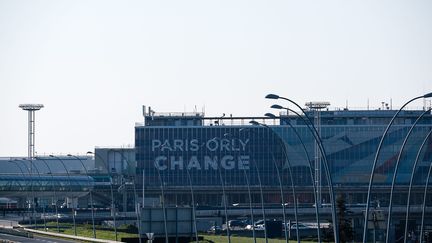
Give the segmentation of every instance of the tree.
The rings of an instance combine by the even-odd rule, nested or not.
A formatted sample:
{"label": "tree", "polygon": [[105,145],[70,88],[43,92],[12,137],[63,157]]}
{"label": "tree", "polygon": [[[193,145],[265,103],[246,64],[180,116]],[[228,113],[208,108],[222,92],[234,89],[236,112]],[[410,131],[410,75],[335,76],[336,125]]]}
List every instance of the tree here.
{"label": "tree", "polygon": [[348,241],[354,240],[353,239],[354,234],[353,230],[351,222],[352,222],[352,218],[349,216],[353,213],[346,208],[346,202],[345,198],[343,194],[339,194],[336,200],[337,214],[339,235],[339,239],[341,243],[345,243]]}

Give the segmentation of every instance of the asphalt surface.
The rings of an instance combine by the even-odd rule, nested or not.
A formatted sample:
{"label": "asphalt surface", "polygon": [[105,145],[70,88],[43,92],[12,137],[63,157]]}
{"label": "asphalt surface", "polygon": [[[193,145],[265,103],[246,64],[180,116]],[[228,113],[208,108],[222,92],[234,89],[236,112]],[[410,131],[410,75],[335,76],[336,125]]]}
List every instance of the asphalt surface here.
{"label": "asphalt surface", "polygon": [[0,240],[8,240],[19,243],[36,243],[34,242],[41,243],[63,243],[78,242],[76,241],[68,240],[56,238],[51,238],[40,236],[38,236],[34,235],[34,238],[29,238],[17,236],[2,234],[0,234]]}

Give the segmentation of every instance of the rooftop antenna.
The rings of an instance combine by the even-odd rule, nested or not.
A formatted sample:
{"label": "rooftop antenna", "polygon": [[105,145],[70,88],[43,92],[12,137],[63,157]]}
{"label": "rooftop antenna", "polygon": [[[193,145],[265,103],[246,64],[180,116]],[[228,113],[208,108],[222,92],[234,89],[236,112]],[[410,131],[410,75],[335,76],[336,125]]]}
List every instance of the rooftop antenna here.
{"label": "rooftop antenna", "polygon": [[28,111],[28,158],[29,160],[33,160],[35,156],[34,148],[35,146],[35,111],[39,110],[44,107],[43,104],[20,104],[19,107],[20,108],[24,110]]}

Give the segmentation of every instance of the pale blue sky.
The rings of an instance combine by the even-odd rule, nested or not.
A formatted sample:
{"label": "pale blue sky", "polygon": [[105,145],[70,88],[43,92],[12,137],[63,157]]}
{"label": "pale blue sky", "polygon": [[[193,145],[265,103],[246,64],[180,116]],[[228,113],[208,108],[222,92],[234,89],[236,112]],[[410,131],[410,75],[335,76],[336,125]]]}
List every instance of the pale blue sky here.
{"label": "pale blue sky", "polygon": [[[432,90],[432,1],[362,1],[235,1],[179,1],[12,1],[0,0],[0,156],[20,155],[25,156],[27,152],[27,114],[18,108],[19,103],[43,103],[46,107],[36,114],[36,149],[38,153],[83,153],[97,146],[134,144],[134,123],[142,120],[141,105],[151,105],[155,111],[192,111],[196,105],[199,111],[204,106],[207,115],[217,116],[223,113],[237,115],[260,115],[270,111],[269,106],[273,103],[263,98],[267,93],[277,93],[291,98],[302,104],[307,101],[330,101],[333,107],[344,107],[347,100],[350,107],[366,107],[368,98],[371,106],[379,106],[381,101],[393,100],[394,107],[399,106],[407,99]],[[421,101],[414,106],[422,106]]]}

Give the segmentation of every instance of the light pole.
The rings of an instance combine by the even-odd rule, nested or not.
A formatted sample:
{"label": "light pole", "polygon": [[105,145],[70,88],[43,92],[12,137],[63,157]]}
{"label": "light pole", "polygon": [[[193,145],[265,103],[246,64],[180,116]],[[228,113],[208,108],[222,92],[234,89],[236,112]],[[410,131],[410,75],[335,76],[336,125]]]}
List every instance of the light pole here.
{"label": "light pole", "polygon": [[[318,242],[321,242],[320,229],[321,226],[320,223],[319,208],[317,202],[317,192],[316,187],[314,181],[314,176],[313,174],[311,161],[305,145],[299,134],[293,126],[288,120],[287,123],[293,131],[302,146],[306,159],[308,163],[309,172],[311,179],[313,190],[314,199],[315,205],[317,228],[317,232]],[[274,114],[270,113],[266,113],[265,116],[275,119],[277,118]],[[299,118],[300,116],[297,112],[293,111]],[[287,109],[291,111],[293,110],[289,109]]]}
{"label": "light pole", "polygon": [[[133,177],[132,182],[134,194],[135,206],[134,204],[136,215],[137,225],[138,229],[138,233],[139,243],[143,242],[142,241],[140,231],[141,221],[138,205],[137,191],[136,190],[135,180]],[[121,158],[125,160],[129,167],[133,168],[133,167],[130,162],[121,152],[114,149],[111,149],[107,152],[112,152],[120,154]]]}
{"label": "light pole", "polygon": [[94,156],[99,158],[104,164],[106,166],[107,172],[109,176],[111,181],[109,182],[111,198],[111,210],[113,217],[114,228],[115,236],[115,240],[118,241],[117,225],[116,220],[116,208],[114,199],[113,186],[113,177],[110,170],[108,165],[104,159],[99,155],[90,151],[88,151],[87,154],[93,154]]}
{"label": "light pole", "polygon": [[55,181],[53,176],[51,168],[49,167],[47,162],[46,161],[46,160],[39,158],[36,159],[39,160],[43,161],[46,166],[48,169],[50,176],[51,174],[52,182],[52,186],[54,194],[55,209],[57,228],[57,232],[60,232],[59,225],[58,212],[57,203],[56,190],[54,185]]}
{"label": "light pole", "polygon": [[164,224],[165,234],[165,243],[168,243],[169,241],[168,233],[167,220],[166,210],[165,201],[164,184],[161,174],[158,168],[154,168],[157,170],[160,183],[161,189],[161,201],[163,213]]}
{"label": "light pole", "polygon": [[[255,227],[254,222],[255,224],[254,215],[254,211],[252,205],[252,197],[251,193],[250,184],[249,178],[246,172],[246,169],[242,169],[243,173],[246,183],[248,192],[249,208],[251,217],[252,233],[254,241],[254,243],[256,243],[256,236]],[[240,132],[244,131],[244,128],[242,128],[238,130],[239,138],[240,136]]]}
{"label": "light pole", "polygon": [[431,108],[429,108],[429,109],[423,112],[416,120],[412,125],[409,130],[405,138],[399,151],[397,160],[395,166],[394,172],[393,174],[391,187],[389,204],[388,209],[387,219],[386,238],[386,243],[390,242],[389,241],[389,238],[391,222],[391,216],[393,201],[393,195],[396,178],[399,167],[401,156],[407,142],[412,132],[416,125],[424,115],[428,112],[430,112]]}
{"label": "light pole", "polygon": [[[285,207],[285,202],[283,194],[283,188],[282,181],[280,175],[279,169],[277,165],[274,157],[272,153],[272,162],[276,169],[279,185],[280,193],[282,204],[283,217],[284,225],[284,231],[286,242],[288,243],[288,238],[287,231]],[[298,215],[296,197],[292,174],[291,165],[284,147],[283,147],[282,151],[283,150],[286,161],[288,166],[288,170],[290,178],[291,186],[293,195],[294,207],[295,219],[297,226],[298,224]],[[273,132],[280,141],[282,146],[284,146],[284,144],[279,137],[270,127],[265,124],[261,123],[259,123],[253,120],[254,121],[250,121],[251,124],[265,127],[267,130]],[[300,238],[298,230],[298,227],[296,227],[297,241],[300,242]]]}
{"label": "light pole", "polygon": [[[417,155],[411,172],[411,176],[410,181],[408,194],[407,201],[406,213],[405,224],[404,239],[404,243],[406,243],[407,239],[407,232],[410,207],[410,203],[411,191],[414,179],[415,170],[417,166],[421,152],[423,148],[430,136],[432,132],[432,130],[430,130],[424,139],[417,153]],[[421,240],[422,234],[421,236],[420,234],[420,242]]]}
{"label": "light pole", "polygon": [[[63,166],[67,174],[69,182],[70,189],[69,189],[71,192],[72,188],[72,184],[69,171],[68,170],[63,160],[59,157],[52,155],[50,155],[48,156],[59,160]],[[75,237],[77,234],[76,226],[75,213],[74,206],[73,203],[71,208],[73,221],[74,233]],[[58,215],[57,216],[58,218]]]}
{"label": "light pole", "polygon": [[405,107],[410,103],[418,99],[423,98],[428,98],[432,97],[432,92],[427,94],[413,98],[404,104],[394,115],[387,126],[382,136],[378,146],[372,166],[369,181],[368,189],[366,206],[364,223],[363,227],[363,243],[367,243],[367,227],[369,214],[370,200],[372,186],[374,177],[374,173],[377,163],[378,159],[384,139],[388,132],[395,119],[397,116],[402,110]]}
{"label": "light pole", "polygon": [[[93,231],[93,238],[96,238],[95,222],[94,215],[94,209],[92,193],[92,186],[89,179],[88,183],[89,189],[89,191],[91,207],[92,227]],[[74,155],[68,154],[67,155],[68,157],[72,157],[80,161],[81,164],[85,172],[88,179],[90,178],[88,174],[88,170],[87,169],[84,165],[83,161],[78,157]]]}
{"label": "light pole", "polygon": [[432,163],[431,161],[429,168],[426,181],[423,197],[422,212],[421,222],[420,235],[420,243],[422,243],[423,239],[424,221],[425,215],[426,203],[427,189],[428,191],[429,182],[432,170]]}
{"label": "light pole", "polygon": [[[16,159],[16,161],[18,161],[22,162],[25,168],[27,169],[30,176],[30,181],[31,197],[32,197],[31,201],[30,206],[32,209],[32,217],[34,221],[34,228],[37,228],[36,212],[35,206],[36,208],[34,190],[33,185],[34,187],[33,181],[34,181],[32,169],[33,165],[33,161],[32,160],[28,160],[25,158],[21,158],[23,159]],[[37,173],[39,178],[40,178],[40,171],[35,167]],[[30,169],[27,167],[25,161],[28,161],[30,166]],[[31,225],[31,220],[29,220],[30,222]]]}
{"label": "light pole", "polygon": [[[305,123],[307,127],[311,132],[314,138],[317,143],[319,150],[324,161],[324,169],[326,174],[326,178],[329,185],[329,191],[332,210],[332,219],[334,226],[334,230],[333,234],[334,234],[335,243],[339,243],[339,233],[338,229],[339,227],[336,215],[335,198],[333,184],[328,162],[324,146],[318,132],[313,123],[304,110],[295,102],[287,98],[283,97],[273,94],[269,94],[264,98],[271,99],[282,99],[287,101],[293,104],[303,112],[304,116],[300,116]],[[274,104],[271,108],[280,109],[287,109],[280,106],[276,107]]]}
{"label": "light pole", "polygon": [[228,219],[227,204],[227,197],[225,188],[225,184],[222,175],[221,171],[221,167],[222,166],[218,165],[218,172],[221,185],[222,189],[223,200],[225,216],[226,226],[227,231],[227,235],[228,243],[232,243],[231,242],[230,232]]}
{"label": "light pole", "polygon": [[195,237],[196,243],[200,242],[199,241],[198,236],[197,226],[196,217],[196,213],[195,204],[193,188],[192,181],[189,171],[189,168],[186,168],[187,177],[188,177],[191,194],[192,207],[193,219],[194,225]]}

